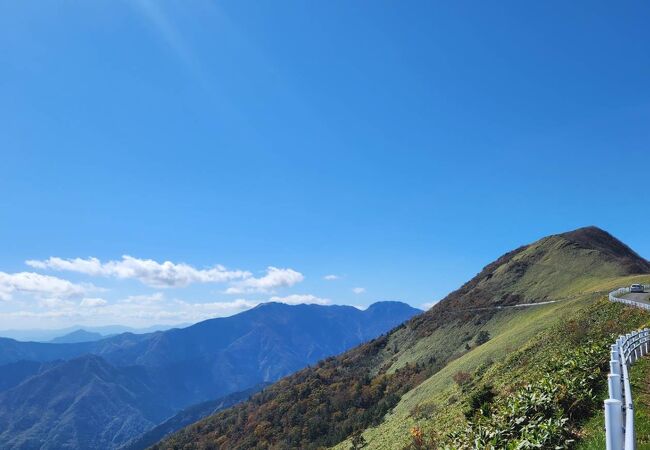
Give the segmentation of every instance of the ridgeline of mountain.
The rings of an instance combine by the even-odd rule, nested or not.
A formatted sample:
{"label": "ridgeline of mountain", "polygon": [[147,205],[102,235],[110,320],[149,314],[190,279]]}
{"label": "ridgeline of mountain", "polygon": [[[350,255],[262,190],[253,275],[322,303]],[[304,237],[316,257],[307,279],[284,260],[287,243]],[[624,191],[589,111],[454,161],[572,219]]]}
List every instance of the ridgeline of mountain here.
{"label": "ridgeline of mountain", "polygon": [[[384,335],[336,357],[328,358],[283,379],[242,403],[184,429],[158,444],[155,448],[208,448],[233,449],[266,448],[317,448],[331,446],[372,427],[377,427],[408,391],[410,399],[421,384],[426,384],[447,365],[459,358],[473,355],[472,350],[482,344],[477,338],[479,330],[487,330],[507,336],[489,358],[480,359],[485,364],[494,364],[493,358],[503,358],[514,349],[508,345],[522,345],[554,321],[561,321],[563,316],[540,317],[520,325],[526,316],[522,308],[507,308],[513,305],[563,300],[569,309],[592,285],[630,275],[650,273],[650,264],[608,233],[595,227],[588,227],[566,233],[550,236],[507,253],[486,267],[476,276],[427,311]],[[395,448],[391,440],[373,444],[377,448]],[[404,418],[416,414],[413,404],[408,402]],[[553,305],[534,307],[547,312]],[[451,374],[443,383],[451,382]]]}
{"label": "ridgeline of mountain", "polygon": [[650,263],[604,230],[591,226],[569,232],[550,236],[507,253],[486,267],[476,276],[456,291],[451,293],[440,304],[465,308],[473,307],[504,306],[518,303],[543,301],[556,297],[561,293],[577,292],[591,280],[598,280],[634,274],[650,273]]}
{"label": "ridgeline of mountain", "polygon": [[[245,390],[266,382],[271,382],[326,357],[340,353],[380,334],[421,312],[403,303],[392,302],[384,308],[380,302],[363,311],[349,306],[293,305],[268,303],[230,317],[207,320],[186,328],[140,335],[127,333],[93,342],[67,344],[21,342],[0,338],[0,383],[5,388],[0,397],[0,448],[115,448],[148,431],[183,408]],[[202,409],[191,411],[198,418]]]}
{"label": "ridgeline of mountain", "polygon": [[55,338],[50,341],[52,343],[73,343],[90,342],[99,340],[106,337],[99,333],[90,332],[83,329],[79,329],[70,333]]}

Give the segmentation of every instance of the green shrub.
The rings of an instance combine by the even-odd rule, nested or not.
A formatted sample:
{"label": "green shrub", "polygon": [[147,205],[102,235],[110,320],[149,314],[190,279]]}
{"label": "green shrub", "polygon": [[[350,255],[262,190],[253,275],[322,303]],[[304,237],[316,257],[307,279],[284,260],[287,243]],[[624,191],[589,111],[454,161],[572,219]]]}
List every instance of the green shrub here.
{"label": "green shrub", "polygon": [[465,414],[466,419],[470,420],[478,413],[479,413],[485,416],[489,415],[489,407],[496,395],[492,385],[488,384],[480,387],[469,395],[468,403],[469,409],[465,411],[464,416]]}
{"label": "green shrub", "polygon": [[481,330],[477,335],[475,339],[476,345],[481,345],[489,341],[491,337],[488,331],[484,330]]}
{"label": "green shrub", "polygon": [[539,377],[534,381],[516,390],[513,394],[499,398],[495,403],[490,403],[494,397],[490,387],[485,386],[469,396],[470,409],[467,415],[471,419],[466,428],[449,434],[436,447],[459,449],[487,449],[568,448],[574,441],[571,424],[581,419],[596,407],[597,401],[596,391],[604,374],[607,354],[607,341],[595,343],[590,341],[561,357],[551,359],[542,369]]}

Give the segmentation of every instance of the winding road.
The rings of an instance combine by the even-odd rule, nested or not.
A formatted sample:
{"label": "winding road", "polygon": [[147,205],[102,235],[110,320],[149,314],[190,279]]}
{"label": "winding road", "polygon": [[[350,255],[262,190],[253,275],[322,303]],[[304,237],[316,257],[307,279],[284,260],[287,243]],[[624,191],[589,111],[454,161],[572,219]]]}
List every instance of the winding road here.
{"label": "winding road", "polygon": [[624,299],[635,301],[641,303],[650,304],[650,292],[645,292],[643,293],[628,293],[620,297]]}

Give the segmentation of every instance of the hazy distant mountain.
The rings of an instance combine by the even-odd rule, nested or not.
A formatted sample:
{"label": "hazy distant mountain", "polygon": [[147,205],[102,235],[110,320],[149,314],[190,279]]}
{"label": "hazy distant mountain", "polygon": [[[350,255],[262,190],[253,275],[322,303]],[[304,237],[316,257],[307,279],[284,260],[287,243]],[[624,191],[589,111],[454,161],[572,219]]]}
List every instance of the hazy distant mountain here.
{"label": "hazy distant mountain", "polygon": [[104,338],[105,336],[99,333],[91,332],[81,329],[80,329],[56,338],[55,338],[50,341],[52,343],[75,343],[96,341]]}
{"label": "hazy distant mountain", "polygon": [[360,343],[373,338],[421,312],[401,302],[379,302],[362,311],[350,306],[290,305],[275,303],[268,303],[230,317],[207,320],[186,328],[146,334],[125,333],[97,341],[65,344],[22,342],[0,337],[0,362],[17,375],[0,376],[0,383],[6,390],[0,394],[0,439],[1,448],[114,448],[152,428],[182,408],[248,389],[261,383],[273,381],[326,357],[340,353]]}
{"label": "hazy distant mountain", "polygon": [[136,328],[119,325],[93,326],[83,326],[77,325],[60,329],[20,329],[0,330],[0,337],[3,337],[25,342],[50,342],[54,339],[71,333],[81,329],[89,332],[98,333],[104,336],[109,336],[128,332],[136,334],[142,334],[167,330],[173,328],[183,328],[191,324],[178,324],[176,325],[156,325],[140,328]]}
{"label": "hazy distant mountain", "polygon": [[50,342],[58,337],[64,336],[79,330],[84,330],[93,333],[98,333],[104,336],[110,336],[123,333],[132,333],[137,334],[152,333],[155,331],[161,331],[168,330],[172,328],[184,328],[191,324],[184,323],[176,325],[152,325],[148,327],[139,328],[127,327],[123,325],[106,325],[97,327],[77,325],[71,327],[54,329],[44,329],[36,328],[20,330],[0,330],[0,337],[3,337],[25,342]]}

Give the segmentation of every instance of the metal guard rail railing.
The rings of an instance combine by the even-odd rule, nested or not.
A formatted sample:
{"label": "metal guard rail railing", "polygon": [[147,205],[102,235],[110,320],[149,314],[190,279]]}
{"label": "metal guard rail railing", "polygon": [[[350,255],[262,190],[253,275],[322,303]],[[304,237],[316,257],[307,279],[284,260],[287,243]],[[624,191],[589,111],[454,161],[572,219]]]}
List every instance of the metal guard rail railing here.
{"label": "metal guard rail railing", "polygon": [[[629,375],[630,366],[641,357],[650,353],[650,329],[646,328],[625,335],[621,335],[611,347],[610,354],[610,372],[608,376],[608,382],[609,398],[604,402],[605,410],[606,450],[636,450],[636,443],[634,425],[634,410]],[[621,296],[630,292],[630,288],[621,288],[609,293],[609,301],[621,303],[645,309],[650,310],[650,304],[643,303],[621,298]],[[650,290],[650,285],[644,285],[644,291]]]}

